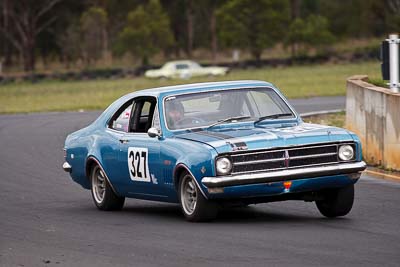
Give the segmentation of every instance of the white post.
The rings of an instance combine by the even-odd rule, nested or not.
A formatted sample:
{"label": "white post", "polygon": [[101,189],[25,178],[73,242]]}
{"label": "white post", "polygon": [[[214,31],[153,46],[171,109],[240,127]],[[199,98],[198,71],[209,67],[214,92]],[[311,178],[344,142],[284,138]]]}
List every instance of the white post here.
{"label": "white post", "polygon": [[398,93],[400,92],[399,73],[399,48],[400,40],[398,34],[390,34],[388,39],[387,40],[389,43],[389,54],[390,82],[390,89],[394,92]]}

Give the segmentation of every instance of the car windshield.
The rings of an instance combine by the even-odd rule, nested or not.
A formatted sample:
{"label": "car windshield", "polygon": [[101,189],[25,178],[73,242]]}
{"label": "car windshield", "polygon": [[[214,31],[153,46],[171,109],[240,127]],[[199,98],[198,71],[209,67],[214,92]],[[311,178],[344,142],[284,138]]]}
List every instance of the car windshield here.
{"label": "car windshield", "polygon": [[295,118],[291,110],[281,97],[272,88],[246,88],[244,89],[236,89],[186,94],[167,97],[164,102],[166,123],[168,129],[173,130],[210,127],[211,126],[240,121],[256,121],[262,118],[262,120],[269,119],[280,119]]}

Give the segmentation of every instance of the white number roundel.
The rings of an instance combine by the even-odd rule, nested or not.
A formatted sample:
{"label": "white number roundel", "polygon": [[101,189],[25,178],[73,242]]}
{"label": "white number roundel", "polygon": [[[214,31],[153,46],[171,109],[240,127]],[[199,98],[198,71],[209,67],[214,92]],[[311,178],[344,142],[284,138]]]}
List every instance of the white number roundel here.
{"label": "white number roundel", "polygon": [[129,172],[131,180],[135,181],[150,182],[151,180],[148,165],[148,149],[146,148],[130,147],[128,149],[128,164]]}

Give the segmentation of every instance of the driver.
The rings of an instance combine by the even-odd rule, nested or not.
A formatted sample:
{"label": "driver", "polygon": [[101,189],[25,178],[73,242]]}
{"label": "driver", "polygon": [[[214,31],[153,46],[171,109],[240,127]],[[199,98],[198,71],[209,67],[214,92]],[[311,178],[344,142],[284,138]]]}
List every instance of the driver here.
{"label": "driver", "polygon": [[168,103],[167,110],[167,118],[168,124],[171,129],[175,129],[176,127],[176,123],[183,119],[184,115],[184,108],[181,102],[177,101],[171,101]]}

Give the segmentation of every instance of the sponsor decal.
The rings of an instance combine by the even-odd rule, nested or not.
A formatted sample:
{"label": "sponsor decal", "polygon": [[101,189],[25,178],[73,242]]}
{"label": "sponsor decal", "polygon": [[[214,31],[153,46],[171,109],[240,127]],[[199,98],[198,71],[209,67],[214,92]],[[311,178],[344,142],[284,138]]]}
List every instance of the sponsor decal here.
{"label": "sponsor decal", "polygon": [[154,175],[155,174],[151,174],[151,180],[153,184],[158,184],[158,180],[157,179]]}
{"label": "sponsor decal", "polygon": [[202,174],[205,174],[206,170],[205,166],[202,166],[201,171]]}
{"label": "sponsor decal", "polygon": [[199,134],[220,139],[221,140],[230,140],[225,142],[228,143],[226,144],[230,145],[233,151],[243,150],[247,150],[248,148],[246,143],[235,137],[221,133],[206,131],[200,131],[195,133]]}
{"label": "sponsor decal", "polygon": [[149,182],[151,181],[151,177],[149,172],[148,163],[148,148],[130,147],[128,149],[128,167],[131,180],[134,181]]}
{"label": "sponsor decal", "polygon": [[317,130],[324,128],[329,128],[329,126],[325,126],[320,125],[316,126],[299,126],[284,128],[272,129],[269,131],[276,132],[280,132],[296,134],[294,133],[300,133]]}
{"label": "sponsor decal", "polygon": [[247,150],[248,148],[246,143],[242,142],[235,142],[235,143],[227,141],[227,145],[228,143],[231,147],[233,151]]}

